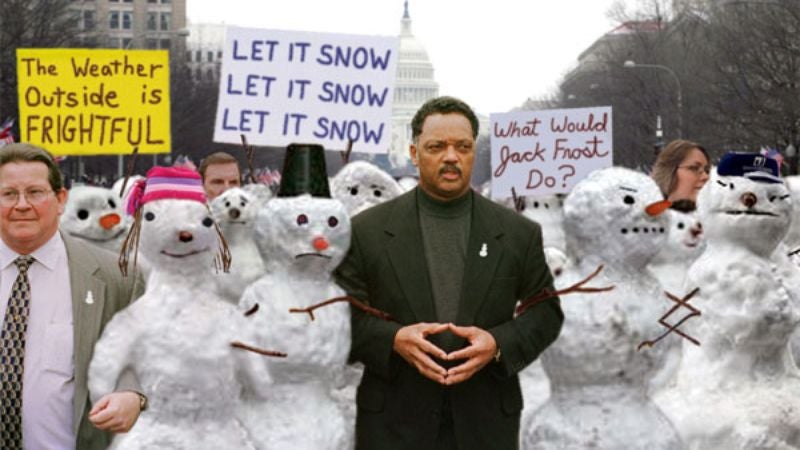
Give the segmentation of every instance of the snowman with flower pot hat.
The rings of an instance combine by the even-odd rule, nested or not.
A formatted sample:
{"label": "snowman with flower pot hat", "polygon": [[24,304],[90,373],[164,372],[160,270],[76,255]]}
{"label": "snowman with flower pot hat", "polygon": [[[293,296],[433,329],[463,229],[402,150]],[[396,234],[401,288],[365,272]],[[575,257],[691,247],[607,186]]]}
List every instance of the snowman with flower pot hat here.
{"label": "snowman with flower pot hat", "polygon": [[242,390],[262,395],[270,379],[264,357],[248,351],[255,339],[248,331],[246,319],[236,307],[215,294],[213,275],[216,255],[217,266],[227,267],[226,252],[207,205],[199,174],[188,169],[153,167],[144,180],[137,182],[129,196],[128,211],[136,217],[120,257],[120,268],[126,273],[130,252],[141,251],[151,264],[151,272],[143,296],[115,316],[106,327],[95,348],[89,371],[89,388],[93,401],[114,389],[120,375],[128,369],[136,376],[147,399],[147,406],[130,432],[115,436],[112,449],[179,448],[183,449],[256,448],[236,414]]}
{"label": "snowman with flower pot hat", "polygon": [[720,161],[717,170],[698,195],[698,212],[706,234],[707,248],[689,269],[686,286],[700,289],[690,303],[702,312],[702,316],[686,323],[685,331],[701,344],[683,343],[681,364],[673,383],[655,398],[672,419],[691,449],[777,449],[800,448],[800,374],[790,352],[789,341],[800,320],[800,274],[792,264],[780,264],[771,257],[789,229],[793,207],[788,189],[781,179],[777,161],[759,154],[745,153],[727,153]]}
{"label": "snowman with flower pot hat", "polygon": [[256,327],[259,345],[287,351],[288,358],[269,360],[272,382],[265,402],[249,402],[244,405],[243,413],[260,447],[271,449],[293,449],[338,450],[351,448],[354,424],[350,415],[344,415],[333,393],[342,384],[350,345],[350,312],[347,303],[336,303],[313,312],[313,320],[307,313],[291,313],[292,308],[307,308],[328,299],[344,296],[344,291],[332,280],[332,273],[344,257],[350,245],[350,219],[341,201],[330,198],[323,148],[317,145],[292,144],[287,149],[279,193],[257,215],[255,227],[256,240],[263,257],[268,264],[266,273],[247,288],[239,305]]}
{"label": "snowman with flower pot hat", "polygon": [[565,296],[562,301],[565,320],[559,339],[541,355],[542,365],[550,380],[550,399],[522,423],[522,449],[682,449],[681,440],[673,426],[647,394],[648,381],[663,368],[663,355],[668,349],[669,339],[645,351],[637,351],[637,345],[644,340],[654,338],[663,331],[657,320],[669,307],[658,282],[645,267],[666,240],[667,219],[662,213],[668,206],[655,183],[645,175],[619,166],[594,171],[576,185],[563,204],[564,224],[567,251],[574,259],[558,279],[557,287],[570,286],[603,265],[603,269],[593,282],[600,286],[615,286],[611,291]]}

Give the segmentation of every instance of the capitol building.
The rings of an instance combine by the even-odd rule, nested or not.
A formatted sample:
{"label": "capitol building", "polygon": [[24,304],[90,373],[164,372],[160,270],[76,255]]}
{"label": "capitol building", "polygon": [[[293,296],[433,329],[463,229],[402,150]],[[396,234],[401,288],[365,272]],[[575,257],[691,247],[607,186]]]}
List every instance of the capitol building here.
{"label": "capitol building", "polygon": [[405,1],[404,13],[402,19],[392,115],[392,140],[389,155],[389,161],[394,171],[404,172],[415,173],[408,154],[412,136],[411,123],[414,114],[425,101],[438,96],[439,87],[434,78],[434,69],[423,44],[413,36],[411,29],[411,20],[408,7],[408,1]]}

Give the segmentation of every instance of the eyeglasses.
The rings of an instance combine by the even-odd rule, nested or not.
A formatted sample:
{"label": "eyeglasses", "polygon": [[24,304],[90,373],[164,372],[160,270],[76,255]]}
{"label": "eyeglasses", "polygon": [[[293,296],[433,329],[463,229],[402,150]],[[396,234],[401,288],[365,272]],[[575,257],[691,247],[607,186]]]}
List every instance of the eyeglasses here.
{"label": "eyeglasses", "polygon": [[[46,189],[39,187],[26,188],[22,194],[30,205],[37,205],[45,201],[48,195],[54,191],[50,189]],[[20,197],[20,192],[13,189],[4,189],[0,191],[0,206],[7,207],[12,207],[18,204]]]}
{"label": "eyeglasses", "polygon": [[678,166],[678,168],[683,168],[688,170],[692,172],[696,175],[700,176],[703,172],[708,175],[711,171],[711,166],[709,165],[702,166],[700,165],[685,165],[683,166]]}

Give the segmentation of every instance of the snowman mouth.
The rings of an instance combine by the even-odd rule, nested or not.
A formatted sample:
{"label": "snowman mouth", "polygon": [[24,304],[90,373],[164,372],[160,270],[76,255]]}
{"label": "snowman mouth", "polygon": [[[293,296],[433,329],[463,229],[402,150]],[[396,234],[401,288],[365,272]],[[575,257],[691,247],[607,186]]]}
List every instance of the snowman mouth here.
{"label": "snowman mouth", "polygon": [[331,256],[313,252],[311,253],[304,253],[296,255],[295,258],[296,259],[309,256],[322,257],[322,258],[331,259]]}
{"label": "snowman mouth", "polygon": [[778,217],[778,215],[770,212],[754,210],[746,210],[742,211],[738,210],[732,211],[726,211],[725,214],[732,215],[748,215],[763,216],[767,216]]}
{"label": "snowman mouth", "polygon": [[208,251],[208,248],[204,248],[202,249],[188,252],[188,253],[179,254],[167,252],[166,250],[162,250],[161,253],[168,256],[176,258],[182,258],[195,255],[198,254]]}

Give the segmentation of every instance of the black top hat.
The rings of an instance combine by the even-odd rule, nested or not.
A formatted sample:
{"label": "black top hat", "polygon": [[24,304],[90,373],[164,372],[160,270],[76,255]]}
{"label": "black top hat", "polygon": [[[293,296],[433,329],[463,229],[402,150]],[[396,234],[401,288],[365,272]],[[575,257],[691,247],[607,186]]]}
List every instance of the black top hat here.
{"label": "black top hat", "polygon": [[277,195],[279,197],[289,197],[309,194],[315,197],[331,198],[325,160],[325,150],[321,145],[313,144],[293,144],[287,147],[280,185]]}

